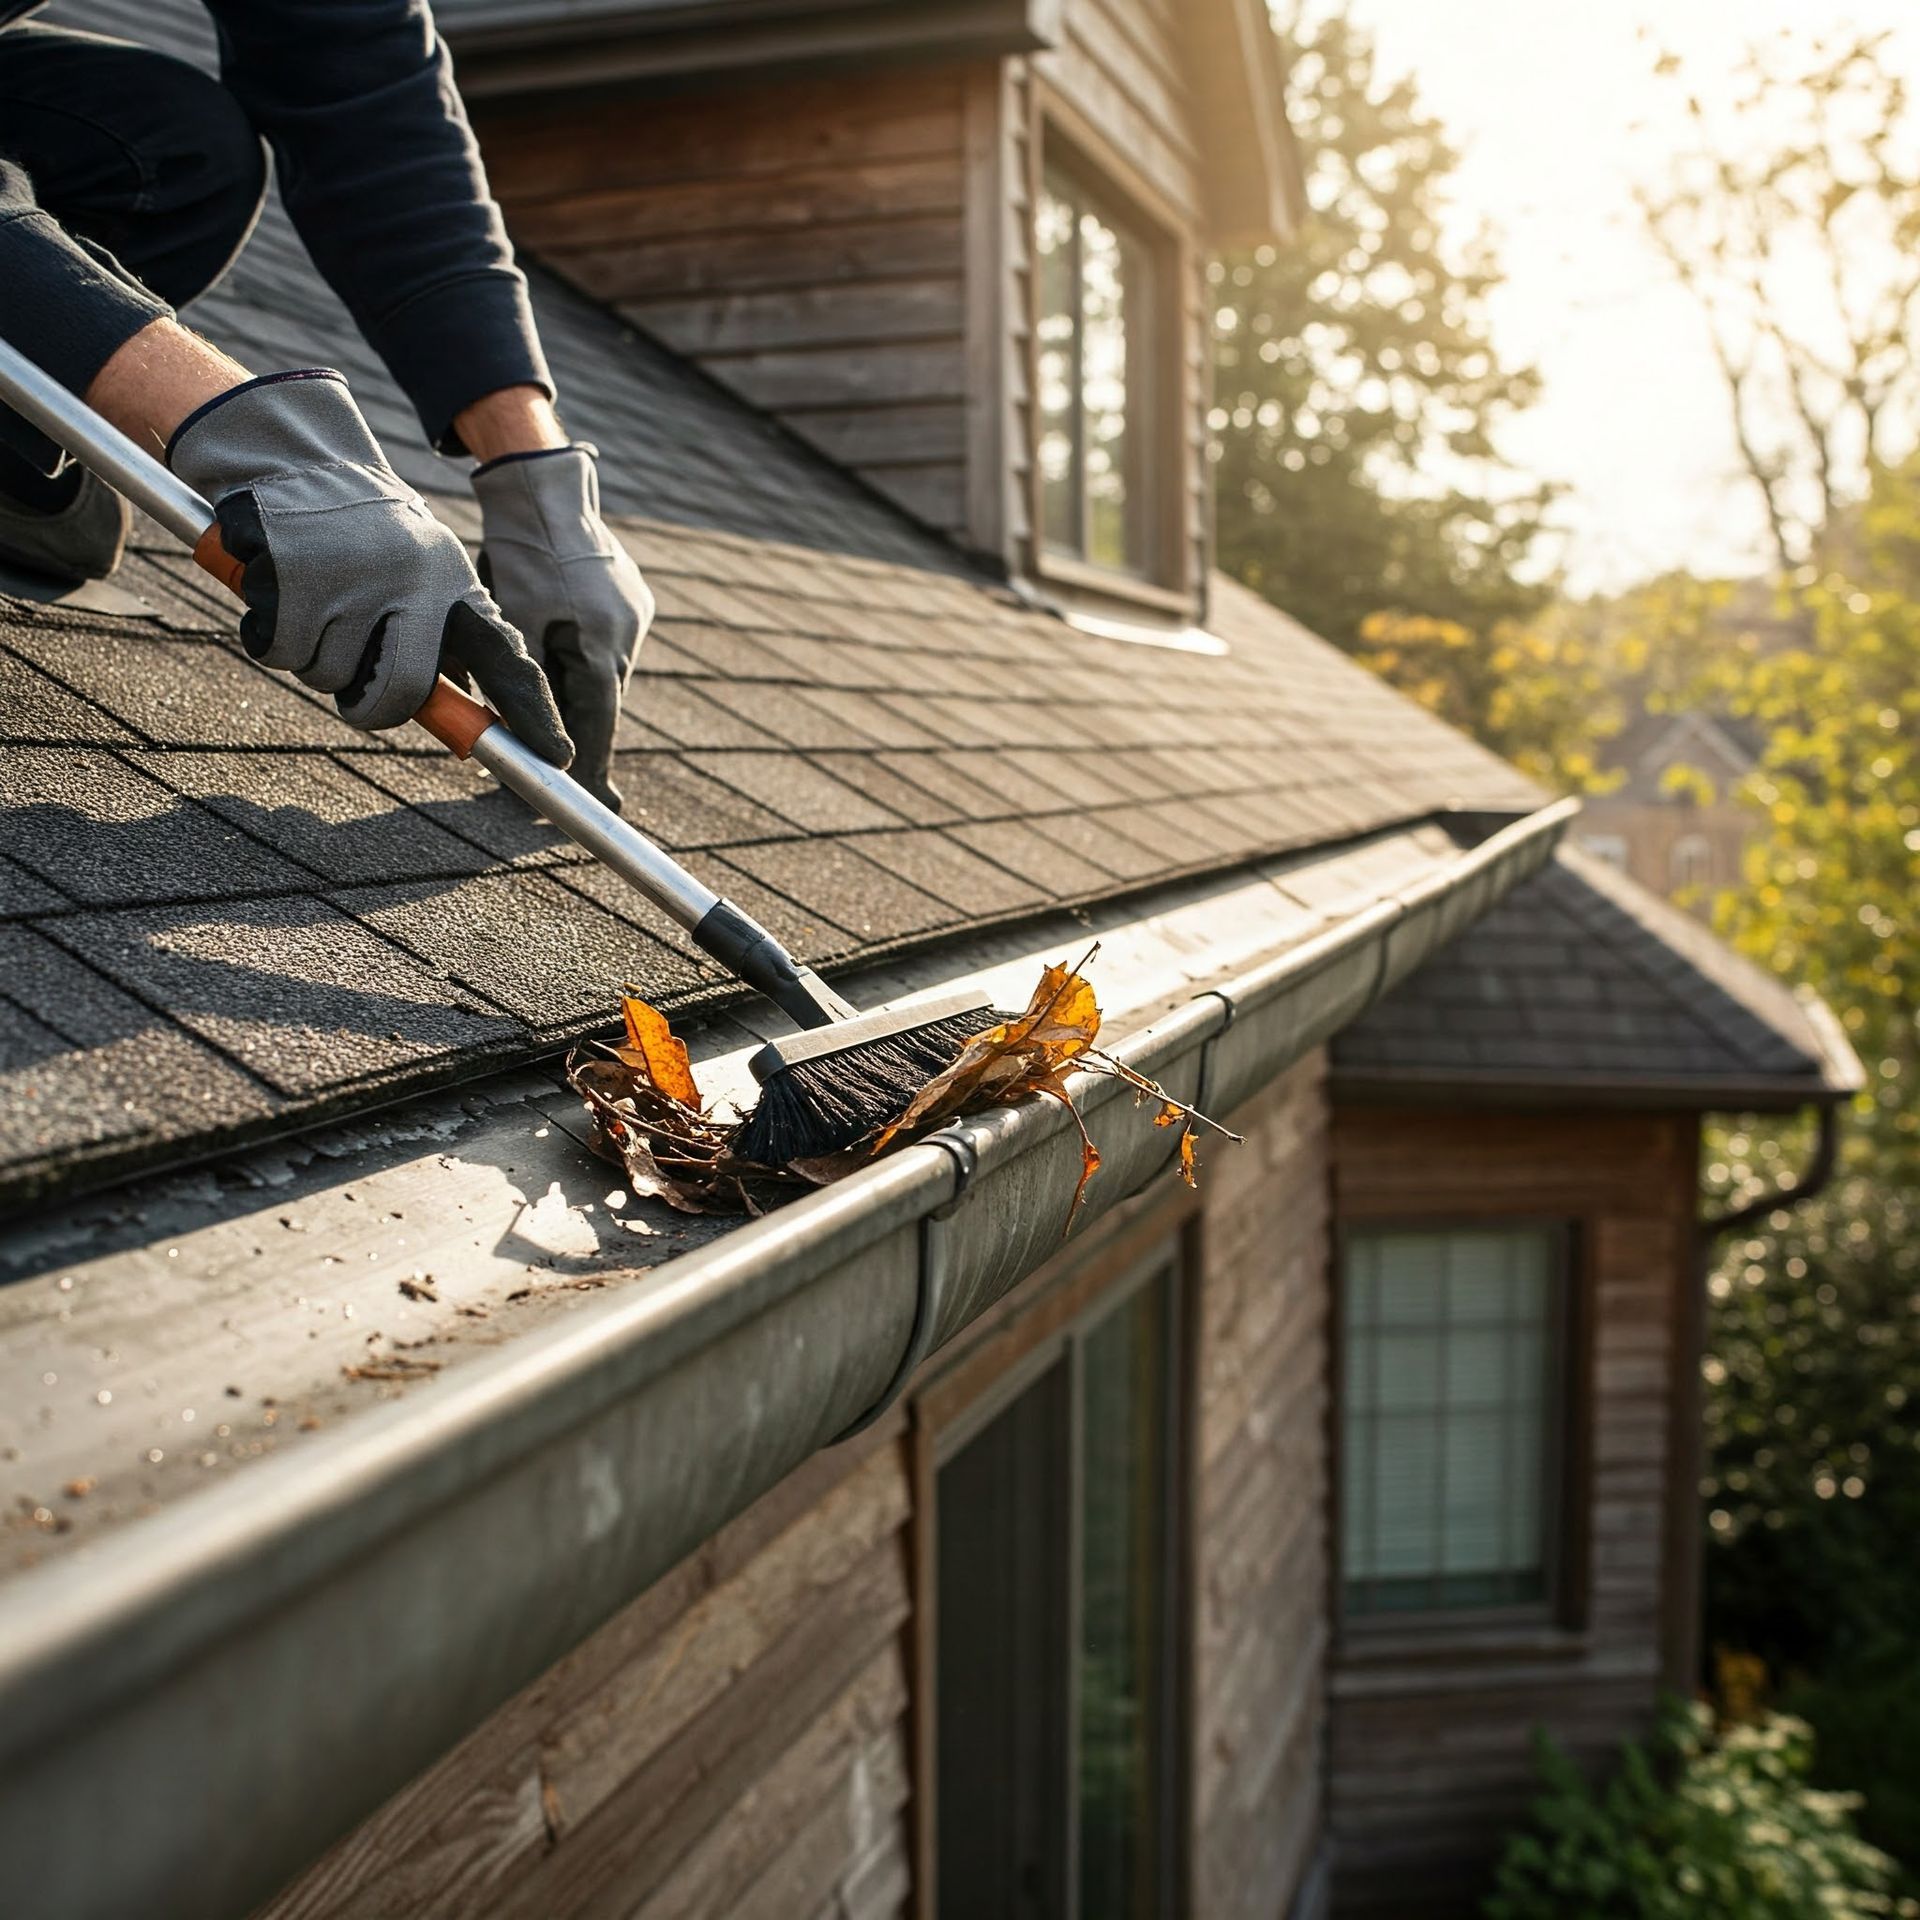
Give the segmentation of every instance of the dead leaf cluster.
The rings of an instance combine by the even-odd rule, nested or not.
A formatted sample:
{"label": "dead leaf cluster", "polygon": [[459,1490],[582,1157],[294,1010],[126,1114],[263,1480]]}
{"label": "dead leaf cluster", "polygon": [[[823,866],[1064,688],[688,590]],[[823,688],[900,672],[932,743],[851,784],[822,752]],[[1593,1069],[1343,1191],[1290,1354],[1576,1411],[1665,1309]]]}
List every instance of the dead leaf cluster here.
{"label": "dead leaf cluster", "polygon": [[1203,1127],[1235,1141],[1241,1138],[1097,1047],[1102,1014],[1083,970],[1098,950],[1096,946],[1073,965],[1048,965],[1022,1013],[1004,1016],[966,1042],[949,1065],[933,1076],[898,1114],[879,1116],[869,1137],[839,1154],[775,1170],[736,1159],[731,1145],[741,1122],[717,1118],[703,1106],[683,1043],[673,1036],[663,1015],[630,990],[623,1000],[625,1044],[576,1050],[568,1075],[593,1116],[595,1150],[625,1168],[634,1191],[690,1212],[762,1212],[770,1184],[825,1184],[960,1117],[1036,1097],[1053,1098],[1068,1112],[1081,1136],[1081,1169],[1066,1217],[1069,1227],[1100,1164],[1100,1155],[1072,1098],[1067,1077],[1087,1071],[1123,1080],[1139,1102],[1158,1101],[1157,1127],[1179,1125],[1178,1169],[1187,1186],[1197,1186],[1196,1130]]}
{"label": "dead leaf cluster", "polygon": [[759,1168],[734,1157],[731,1145],[739,1123],[717,1119],[703,1106],[684,1044],[672,1033],[665,1017],[630,989],[621,1001],[626,1033],[623,1045],[577,1049],[568,1061],[568,1078],[585,1103],[593,1123],[592,1147],[623,1169],[636,1196],[659,1198],[684,1213],[759,1213],[766,1207],[752,1189],[782,1178],[779,1170]]}

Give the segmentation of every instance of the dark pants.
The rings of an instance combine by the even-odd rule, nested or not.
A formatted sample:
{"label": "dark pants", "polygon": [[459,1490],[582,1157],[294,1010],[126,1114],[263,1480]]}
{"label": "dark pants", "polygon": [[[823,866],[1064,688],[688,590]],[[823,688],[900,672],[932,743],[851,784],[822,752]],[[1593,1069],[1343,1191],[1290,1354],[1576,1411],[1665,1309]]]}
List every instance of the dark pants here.
{"label": "dark pants", "polygon": [[[252,229],[264,195],[267,171],[262,145],[234,97],[202,71],[170,56],[103,37],[25,22],[0,29],[0,333],[69,389],[82,395],[113,352],[142,328],[205,291],[224,273]],[[17,416],[0,406],[0,444],[49,474],[59,466],[58,450]]]}

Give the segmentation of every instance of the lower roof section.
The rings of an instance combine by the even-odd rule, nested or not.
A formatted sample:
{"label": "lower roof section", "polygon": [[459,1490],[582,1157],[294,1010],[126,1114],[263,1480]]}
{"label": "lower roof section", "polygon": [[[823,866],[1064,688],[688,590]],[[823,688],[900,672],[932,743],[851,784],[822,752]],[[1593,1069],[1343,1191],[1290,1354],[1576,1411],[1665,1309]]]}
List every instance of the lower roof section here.
{"label": "lower roof section", "polygon": [[1651,893],[1614,867],[1568,842],[1554,860],[1340,1035],[1332,1051],[1332,1083],[1347,1099],[1563,1104],[1571,1095],[1590,1103],[1737,1111],[1778,1110],[1846,1100],[1862,1086],[1862,1069],[1837,1021],[1819,1000],[1796,993],[1721,942],[1693,917]]}
{"label": "lower roof section", "polygon": [[[951,1148],[919,1144],[731,1233],[628,1201],[573,1135],[580,1121],[551,1082],[520,1078],[229,1162],[216,1174],[152,1182],[6,1236],[0,1263],[0,1473],[8,1570],[0,1586],[0,1850],[13,1863],[10,1913],[77,1920],[149,1909],[238,1916],[757,1494],[901,1385],[915,1358],[954,1335],[1059,1247],[1080,1154],[1071,1119],[1043,1100],[966,1122]],[[894,997],[951,983],[957,964],[1002,1000],[1028,992],[1040,966],[1104,942],[1093,972],[1120,1058],[1226,1114],[1355,1016],[1546,857],[1570,810],[1563,802],[1465,849],[1438,826],[1390,832],[1317,857],[1272,861],[860,979],[864,998]],[[1165,1172],[1177,1141],[1113,1081],[1078,1076],[1073,1093],[1105,1160],[1080,1226]],[[745,1093],[751,1035],[722,1023],[695,1048],[709,1096]]]}

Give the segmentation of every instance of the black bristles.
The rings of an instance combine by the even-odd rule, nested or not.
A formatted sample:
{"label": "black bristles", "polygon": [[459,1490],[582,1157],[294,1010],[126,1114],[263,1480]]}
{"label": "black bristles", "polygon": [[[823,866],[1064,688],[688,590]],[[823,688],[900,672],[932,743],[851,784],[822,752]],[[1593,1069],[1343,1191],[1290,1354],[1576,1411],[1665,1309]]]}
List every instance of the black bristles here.
{"label": "black bristles", "polygon": [[954,1017],[783,1068],[766,1079],[758,1104],[742,1125],[734,1144],[735,1155],[762,1166],[775,1167],[840,1152],[898,1116],[932,1077],[951,1064],[967,1041],[993,1024],[998,1016],[989,1011]]}

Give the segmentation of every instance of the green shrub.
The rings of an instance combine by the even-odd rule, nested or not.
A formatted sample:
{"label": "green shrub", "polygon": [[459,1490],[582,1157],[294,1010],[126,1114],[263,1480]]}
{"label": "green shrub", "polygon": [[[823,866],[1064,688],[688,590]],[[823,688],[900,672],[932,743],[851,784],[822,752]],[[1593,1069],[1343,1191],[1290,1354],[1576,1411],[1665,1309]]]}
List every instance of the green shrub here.
{"label": "green shrub", "polygon": [[1816,1742],[1815,1784],[1856,1789],[1863,1796],[1856,1823],[1863,1836],[1901,1861],[1909,1874],[1906,1891],[1920,1892],[1920,1659],[1911,1637],[1888,1634],[1871,1644],[1849,1649],[1812,1675],[1789,1675],[1778,1693],[1780,1707],[1811,1724]]}
{"label": "green shrub", "polygon": [[1895,1894],[1895,1864],[1853,1831],[1856,1796],[1818,1791],[1808,1783],[1814,1749],[1806,1723],[1783,1715],[1717,1732],[1704,1706],[1675,1706],[1646,1747],[1628,1744],[1614,1778],[1596,1789],[1544,1735],[1538,1746],[1546,1791],[1533,1808],[1531,1826],[1510,1838],[1484,1911],[1487,1920],[1857,1920],[1875,1916],[1920,1914],[1920,1908]]}

